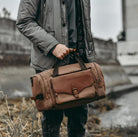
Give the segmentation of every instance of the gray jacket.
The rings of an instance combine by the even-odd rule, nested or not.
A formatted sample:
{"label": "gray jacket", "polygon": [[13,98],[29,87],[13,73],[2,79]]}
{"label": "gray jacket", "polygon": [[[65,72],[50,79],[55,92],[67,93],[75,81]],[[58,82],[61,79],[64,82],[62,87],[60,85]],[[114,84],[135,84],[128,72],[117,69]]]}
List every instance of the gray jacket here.
{"label": "gray jacket", "polygon": [[[16,23],[17,27],[21,33],[31,40],[33,44],[31,51],[31,64],[35,69],[39,70],[43,70],[52,68],[55,62],[56,58],[51,54],[49,54],[49,51],[56,45],[60,43],[62,43],[68,46],[68,32],[67,28],[66,11],[64,0],[21,0],[18,13],[17,21]],[[94,58],[94,47],[93,40],[91,32],[90,8],[90,0],[80,0],[80,4],[82,11],[82,16],[83,28],[85,45],[85,49],[88,61],[92,61]]]}

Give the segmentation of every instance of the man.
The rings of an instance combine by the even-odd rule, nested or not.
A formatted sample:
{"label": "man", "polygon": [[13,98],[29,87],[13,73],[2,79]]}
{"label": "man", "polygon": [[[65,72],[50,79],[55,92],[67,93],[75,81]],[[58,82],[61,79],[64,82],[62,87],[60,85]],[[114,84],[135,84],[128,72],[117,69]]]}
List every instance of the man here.
{"label": "man", "polygon": [[[91,33],[90,12],[90,0],[21,0],[17,20],[17,26],[20,32],[22,33],[33,42],[33,45],[31,53],[31,66],[35,69],[37,73],[53,67],[57,58],[61,60],[59,65],[64,65],[74,63],[75,61],[72,57],[71,59],[67,56],[72,49],[77,49],[78,54],[80,55],[85,62],[93,61],[94,57],[94,48],[93,41]],[[59,133],[60,125],[62,121],[64,113],[68,118],[68,137],[85,137],[85,126],[87,119],[87,105],[78,107],[64,110],[56,110],[44,111],[43,114],[42,124],[43,134],[44,137],[59,137]]]}

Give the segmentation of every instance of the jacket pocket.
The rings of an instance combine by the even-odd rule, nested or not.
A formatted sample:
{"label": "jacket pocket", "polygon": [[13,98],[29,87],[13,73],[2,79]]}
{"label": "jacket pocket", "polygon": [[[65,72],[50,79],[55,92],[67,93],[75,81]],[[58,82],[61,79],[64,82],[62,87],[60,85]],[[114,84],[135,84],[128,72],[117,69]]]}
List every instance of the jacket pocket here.
{"label": "jacket pocket", "polygon": [[74,101],[79,99],[90,98],[94,97],[95,96],[95,92],[94,81],[92,78],[91,69],[87,69],[89,70],[80,71],[75,73],[66,74],[56,77],[52,78],[51,81],[51,87],[52,87],[56,97],[56,103],[59,104],[65,103],[69,101]]}

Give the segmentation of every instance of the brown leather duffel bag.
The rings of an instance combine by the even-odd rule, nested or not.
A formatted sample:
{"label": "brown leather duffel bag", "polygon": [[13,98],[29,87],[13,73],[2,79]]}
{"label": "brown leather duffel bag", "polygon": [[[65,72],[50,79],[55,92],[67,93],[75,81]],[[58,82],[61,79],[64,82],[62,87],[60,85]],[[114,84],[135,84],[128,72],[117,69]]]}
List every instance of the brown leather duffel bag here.
{"label": "brown leather duffel bag", "polygon": [[47,70],[37,74],[32,77],[31,76],[32,87],[32,91],[33,95],[32,99],[35,100],[36,106],[39,111],[55,109],[63,109],[80,106],[102,98],[105,97],[105,84],[103,74],[99,65],[95,63],[86,63],[84,64],[82,60],[75,53],[75,57],[78,62],[78,63],[59,67],[55,67],[54,69]]}

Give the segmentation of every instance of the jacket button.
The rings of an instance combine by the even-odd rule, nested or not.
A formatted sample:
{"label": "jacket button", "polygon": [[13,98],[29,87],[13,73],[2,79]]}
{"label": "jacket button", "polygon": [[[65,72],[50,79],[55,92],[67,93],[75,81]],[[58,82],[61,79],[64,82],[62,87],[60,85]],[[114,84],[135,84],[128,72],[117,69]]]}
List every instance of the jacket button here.
{"label": "jacket button", "polygon": [[63,23],[62,26],[65,27],[66,25],[66,23]]}
{"label": "jacket button", "polygon": [[65,4],[65,0],[62,0],[62,4]]}

